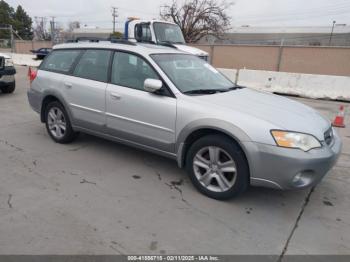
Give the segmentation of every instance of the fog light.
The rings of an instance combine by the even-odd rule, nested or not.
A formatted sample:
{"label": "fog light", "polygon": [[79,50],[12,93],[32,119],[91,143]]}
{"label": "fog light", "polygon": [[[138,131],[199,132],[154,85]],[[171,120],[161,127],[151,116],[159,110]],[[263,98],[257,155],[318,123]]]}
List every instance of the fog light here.
{"label": "fog light", "polygon": [[298,172],[300,173],[296,174],[292,181],[295,187],[301,188],[302,187],[306,187],[310,185],[313,182],[314,172],[310,170],[305,170],[307,171]]}

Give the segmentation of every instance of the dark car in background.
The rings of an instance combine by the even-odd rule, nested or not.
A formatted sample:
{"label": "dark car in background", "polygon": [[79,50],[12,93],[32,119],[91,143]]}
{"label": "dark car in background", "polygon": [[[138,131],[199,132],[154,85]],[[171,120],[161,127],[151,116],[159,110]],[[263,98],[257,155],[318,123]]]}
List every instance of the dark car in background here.
{"label": "dark car in background", "polygon": [[43,59],[53,50],[50,48],[40,48],[36,50],[31,50],[31,51],[35,56],[36,54],[37,59]]}
{"label": "dark car in background", "polygon": [[13,93],[15,89],[15,76],[16,72],[12,59],[8,55],[2,54],[0,52],[0,89],[2,93]]}

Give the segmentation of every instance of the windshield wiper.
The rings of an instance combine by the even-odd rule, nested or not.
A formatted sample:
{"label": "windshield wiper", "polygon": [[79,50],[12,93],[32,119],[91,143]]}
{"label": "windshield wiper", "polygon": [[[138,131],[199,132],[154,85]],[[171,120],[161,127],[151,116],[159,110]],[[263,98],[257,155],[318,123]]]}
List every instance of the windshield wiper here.
{"label": "windshield wiper", "polygon": [[240,89],[242,88],[238,86],[233,86],[233,87],[222,89],[200,89],[185,91],[184,94],[212,94],[228,92],[233,90]]}
{"label": "windshield wiper", "polygon": [[220,92],[225,92],[230,90],[227,89],[197,89],[195,90],[191,90],[183,92],[186,94],[214,94]]}
{"label": "windshield wiper", "polygon": [[183,42],[179,42],[165,41],[159,41],[158,43],[161,45],[170,47],[177,48],[173,45],[178,44],[184,44]]}
{"label": "windshield wiper", "polygon": [[176,48],[172,42],[168,41],[159,41],[158,43],[161,45],[169,47]]}

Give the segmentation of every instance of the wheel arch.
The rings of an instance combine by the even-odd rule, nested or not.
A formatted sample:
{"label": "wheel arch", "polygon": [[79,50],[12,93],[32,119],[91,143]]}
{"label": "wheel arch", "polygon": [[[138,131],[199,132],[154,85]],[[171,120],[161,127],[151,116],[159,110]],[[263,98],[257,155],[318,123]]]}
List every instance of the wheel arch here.
{"label": "wheel arch", "polygon": [[59,101],[57,102],[61,103],[68,115],[71,121],[73,120],[70,110],[66,103],[64,101],[63,97],[60,95],[56,93],[51,93],[51,92],[43,95],[42,104],[41,102],[40,118],[42,123],[45,123],[45,110],[47,106],[50,102]]}
{"label": "wheel arch", "polygon": [[251,141],[248,135],[239,128],[227,122],[214,119],[207,119],[203,120],[200,120],[185,127],[179,135],[177,141],[176,145],[177,153],[177,161],[180,168],[184,167],[187,153],[192,144],[199,139],[207,135],[219,134],[227,137],[231,140],[238,145],[243,152],[249,167],[249,155],[245,147],[243,142]]}

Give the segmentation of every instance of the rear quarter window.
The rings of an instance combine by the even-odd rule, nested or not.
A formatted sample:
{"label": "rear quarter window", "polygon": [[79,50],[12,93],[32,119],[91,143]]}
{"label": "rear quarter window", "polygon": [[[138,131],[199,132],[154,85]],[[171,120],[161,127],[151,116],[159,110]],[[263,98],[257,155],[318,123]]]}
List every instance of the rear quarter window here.
{"label": "rear quarter window", "polygon": [[75,61],[79,55],[81,51],[79,50],[55,50],[44,60],[40,68],[40,69],[50,71],[65,73],[68,73],[71,69]]}

